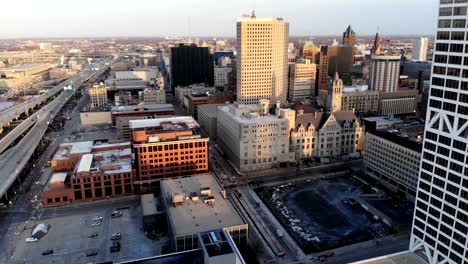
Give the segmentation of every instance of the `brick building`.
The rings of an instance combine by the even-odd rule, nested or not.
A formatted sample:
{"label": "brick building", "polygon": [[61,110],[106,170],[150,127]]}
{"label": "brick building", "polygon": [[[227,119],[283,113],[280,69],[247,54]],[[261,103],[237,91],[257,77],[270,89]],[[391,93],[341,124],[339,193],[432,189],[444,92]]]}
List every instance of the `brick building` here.
{"label": "brick building", "polygon": [[198,123],[191,117],[174,117],[170,118],[164,118],[141,120],[134,120],[130,121],[130,129],[132,133],[132,141],[135,153],[138,176],[137,183],[143,192],[149,190],[153,183],[165,178],[178,176],[189,175],[208,172],[208,138],[204,138],[198,133],[199,127]]}

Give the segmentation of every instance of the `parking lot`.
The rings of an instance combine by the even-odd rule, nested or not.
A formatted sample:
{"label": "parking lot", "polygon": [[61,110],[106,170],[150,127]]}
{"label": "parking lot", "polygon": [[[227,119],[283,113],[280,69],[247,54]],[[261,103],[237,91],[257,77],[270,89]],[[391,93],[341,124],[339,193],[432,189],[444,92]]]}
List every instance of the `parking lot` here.
{"label": "parking lot", "polygon": [[389,235],[394,232],[380,221],[375,221],[371,215],[358,205],[347,202],[358,195],[371,191],[356,181],[346,177],[335,177],[329,179],[309,180],[295,184],[291,183],[264,189],[258,192],[270,209],[301,247],[306,254],[335,248]]}
{"label": "parking lot", "polygon": [[[48,234],[36,242],[26,243],[25,239],[31,236],[32,229],[25,229],[20,238],[16,242],[15,253],[11,263],[86,263],[112,260],[117,261],[129,260],[137,258],[160,255],[161,242],[148,239],[141,230],[142,222],[141,209],[136,200],[125,203],[104,203],[94,206],[72,209],[63,213],[57,213],[52,210],[43,214],[43,220],[35,224],[44,223],[51,225]],[[112,244],[111,235],[116,232],[121,232],[121,252],[109,252]],[[121,217],[112,218],[111,213],[118,208],[122,213]],[[91,226],[98,221],[92,221],[93,217],[102,218],[101,224],[95,226]],[[48,249],[54,250],[53,254],[44,256],[41,254]],[[97,256],[86,256],[86,252],[97,251]],[[89,236],[96,233],[95,237]]]}

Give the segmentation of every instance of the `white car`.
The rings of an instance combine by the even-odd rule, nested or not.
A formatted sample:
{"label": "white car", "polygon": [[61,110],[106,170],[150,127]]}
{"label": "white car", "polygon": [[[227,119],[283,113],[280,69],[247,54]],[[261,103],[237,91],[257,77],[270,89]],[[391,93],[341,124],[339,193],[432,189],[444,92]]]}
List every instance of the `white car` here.
{"label": "white car", "polygon": [[104,218],[100,216],[96,216],[92,218],[92,221],[98,221],[103,219]]}
{"label": "white car", "polygon": [[26,238],[26,242],[28,243],[37,242],[38,240],[39,239],[32,237],[28,237],[30,238]]}

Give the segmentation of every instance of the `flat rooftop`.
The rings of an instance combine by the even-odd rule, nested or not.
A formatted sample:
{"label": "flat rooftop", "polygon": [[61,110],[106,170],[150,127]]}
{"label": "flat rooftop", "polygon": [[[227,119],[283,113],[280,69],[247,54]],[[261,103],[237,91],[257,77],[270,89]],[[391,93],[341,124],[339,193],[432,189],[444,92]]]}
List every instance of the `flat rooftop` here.
{"label": "flat rooftop", "polygon": [[33,69],[38,68],[49,65],[47,64],[22,64],[13,66],[0,70],[1,71],[25,71]]}
{"label": "flat rooftop", "polygon": [[184,124],[189,128],[198,128],[199,124],[192,118],[194,117],[186,116],[180,116],[178,117],[173,117],[161,118],[151,119],[135,120],[131,120],[129,121],[129,125],[130,129],[144,128],[149,127],[160,127],[165,123],[180,124]]}
{"label": "flat rooftop", "polygon": [[[212,174],[203,174],[195,176],[163,180],[161,183],[162,193],[165,195],[170,194],[166,199],[168,203],[168,214],[173,227],[174,236],[189,235],[223,228],[243,225],[245,224],[229,200],[223,198],[221,194],[221,188]],[[188,196],[195,193],[199,196],[199,201],[194,201],[191,199],[184,199],[181,204],[175,207],[171,203],[171,199],[170,195],[178,193]],[[215,200],[212,206],[205,203],[200,193],[201,188],[211,187],[211,195]]]}
{"label": "flat rooftop", "polygon": [[427,264],[427,262],[416,254],[410,251],[402,251],[404,252],[400,252],[393,254],[370,259],[351,263],[352,264]]}
{"label": "flat rooftop", "polygon": [[59,149],[54,155],[53,160],[65,160],[70,158],[70,155],[77,154],[82,154],[91,153],[94,144],[93,141],[83,141],[81,142],[74,142],[64,143],[59,145]]}
{"label": "flat rooftop", "polygon": [[96,151],[91,154],[86,154],[82,156],[75,169],[77,173],[88,172],[92,174],[94,173],[105,174],[110,174],[128,172],[132,172],[132,155],[130,146],[127,146],[127,148],[108,150],[102,151]]}
{"label": "flat rooftop", "polygon": [[198,112],[200,116],[200,112],[202,112],[209,117],[215,117],[217,116],[217,112],[218,106],[222,106],[225,104],[204,104],[198,106]]}
{"label": "flat rooftop", "polygon": [[144,104],[141,109],[139,105],[135,105],[121,106],[111,108],[111,112],[115,113],[124,112],[143,111],[148,111],[167,110],[174,110],[174,106],[171,104]]}
{"label": "flat rooftop", "polygon": [[416,138],[409,137],[404,134],[397,132],[394,131],[390,129],[385,129],[383,130],[379,130],[371,131],[367,132],[369,133],[402,146],[410,149],[419,153],[421,153],[422,149],[422,138],[421,141],[416,141]]}

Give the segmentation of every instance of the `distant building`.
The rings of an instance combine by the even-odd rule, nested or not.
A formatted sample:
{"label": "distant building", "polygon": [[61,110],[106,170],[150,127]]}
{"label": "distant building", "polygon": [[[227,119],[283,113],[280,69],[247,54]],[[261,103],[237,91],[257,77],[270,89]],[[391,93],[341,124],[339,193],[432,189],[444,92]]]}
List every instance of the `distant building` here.
{"label": "distant building", "polygon": [[352,28],[350,24],[343,34],[342,44],[345,45],[355,45],[356,43],[356,34]]}
{"label": "distant building", "polygon": [[116,119],[120,117],[135,117],[139,116],[144,117],[151,117],[171,115],[175,115],[175,110],[173,104],[143,104],[141,103],[137,105],[133,105],[114,107],[111,110],[111,115],[112,125],[116,126]]}
{"label": "distant building", "polygon": [[25,85],[29,83],[34,83],[49,79],[49,72],[52,68],[52,64],[21,64],[13,66],[0,69],[0,90],[16,89]]}
{"label": "distant building", "polygon": [[227,88],[227,87],[229,83],[229,74],[232,70],[232,68],[230,67],[222,67],[218,66],[214,68],[214,83],[215,87],[220,88]]}
{"label": "distant building", "polygon": [[328,75],[333,76],[337,72],[340,74],[347,73],[351,72],[352,67],[355,63],[354,56],[356,51],[356,47],[349,45],[336,45],[334,46],[330,46],[326,47],[327,51],[328,61]]}
{"label": "distant building", "polygon": [[51,164],[53,171],[67,171],[69,172],[54,173],[41,194],[41,202],[44,207],[56,206],[87,201],[91,201],[124,195],[129,195],[134,193],[133,184],[136,174],[132,167],[133,162],[130,142],[113,142],[97,145],[90,141],[61,144],[57,152],[52,159]]}
{"label": "distant building", "polygon": [[289,23],[280,18],[276,19],[270,18],[256,18],[254,11],[250,18],[241,18],[237,22],[237,99],[240,104],[258,104],[258,99],[268,99],[272,105],[279,101],[283,103],[287,101],[288,81],[288,53],[287,53],[289,34]]}
{"label": "distant building", "polygon": [[392,92],[383,92],[379,93],[379,114],[397,114],[412,113],[416,111],[419,98],[418,91],[415,89],[410,89],[400,88],[396,91]]}
{"label": "distant building", "polygon": [[135,70],[131,71],[116,71],[115,74],[115,79],[118,80],[141,80],[154,83],[156,79],[158,76],[158,71],[156,67],[150,67],[146,68],[136,68]]}
{"label": "distant building", "polygon": [[52,44],[50,43],[39,43],[39,49],[43,51],[48,51],[52,50]]}
{"label": "distant building", "polygon": [[319,52],[320,52],[319,47],[318,47],[311,41],[306,41],[302,47],[301,54],[302,58],[306,60],[310,60],[313,63],[315,63],[317,58],[316,57]]}
{"label": "distant building", "polygon": [[399,86],[400,70],[400,56],[390,56],[376,55],[372,55],[371,60],[369,82],[369,90],[373,91],[388,92],[393,92],[397,90]]}
{"label": "distant building", "polygon": [[[214,54],[214,60],[215,66],[219,66],[219,60],[224,57],[226,57],[232,60],[235,59],[234,52],[232,51],[215,51]],[[220,66],[224,66],[226,65],[222,65]]]}
{"label": "distant building", "polygon": [[162,89],[148,89],[148,88],[143,91],[143,100],[145,104],[165,104],[166,102],[166,95],[164,90]]}
{"label": "distant building", "polygon": [[210,104],[221,104],[226,102],[230,102],[234,99],[233,98],[230,94],[214,93],[216,94],[198,94],[186,95],[184,99],[184,106],[188,111],[190,115],[191,115],[196,119],[198,119],[198,107],[199,105]]}
{"label": "distant building", "polygon": [[[219,229],[223,229],[231,235],[233,240],[238,242],[241,245],[246,245],[248,236],[248,225],[243,221],[238,212],[228,199],[223,195],[223,189],[211,174],[201,174],[192,176],[173,179],[166,179],[161,182],[161,192],[163,199],[164,206],[167,211],[168,235],[171,245],[175,252],[179,252],[204,247],[212,243],[205,243],[210,240],[202,235],[202,240],[206,242],[199,244],[199,233],[203,233]],[[212,262],[210,261],[205,263],[237,263],[234,258],[233,262],[224,259]],[[211,240],[222,241],[222,238],[216,239],[216,234],[213,234]],[[219,253],[222,253],[223,248],[218,248]],[[208,250],[208,255],[212,254],[212,250]]]}
{"label": "distant building", "polygon": [[108,105],[108,101],[107,94],[108,89],[105,85],[101,84],[94,84],[92,87],[88,88],[88,93],[90,101],[90,107],[93,108],[98,108],[105,107]]}
{"label": "distant building", "polygon": [[379,91],[369,91],[367,85],[363,86],[356,85],[354,86],[346,86],[343,88],[342,101],[342,111],[353,111],[361,113],[371,112],[376,113],[379,111]]}
{"label": "distant building", "polygon": [[305,61],[295,63],[289,65],[289,92],[288,97],[289,101],[304,101],[308,97],[315,96],[316,69],[316,65],[312,63],[308,60],[303,60]]}
{"label": "distant building", "polygon": [[179,103],[183,105],[184,104],[185,96],[193,94],[205,94],[210,93],[208,94],[214,93],[218,90],[213,86],[209,87],[202,83],[203,84],[197,84],[186,86],[179,86],[175,88],[175,96]]}
{"label": "distant building", "polygon": [[213,56],[210,52],[208,47],[198,47],[195,45],[186,45],[180,44],[179,46],[171,48],[171,81],[172,93],[175,93],[174,87],[179,86],[186,86],[198,83],[204,83],[210,86],[214,85],[214,70]]}
{"label": "distant building", "polygon": [[339,77],[338,73],[336,73],[334,79],[332,83],[331,102],[331,107],[329,108],[331,112],[337,112],[342,110],[342,106],[343,88],[343,82]]}
{"label": "distant building", "polygon": [[198,122],[203,129],[207,132],[211,139],[216,139],[217,135],[217,110],[218,106],[222,106],[225,104],[204,104],[198,106]]}
{"label": "distant building", "polygon": [[208,172],[208,147],[209,139],[201,136],[198,131],[199,126],[192,117],[173,117],[169,118],[161,118],[141,120],[134,120],[130,121],[130,129],[132,133],[132,141],[136,159],[135,163],[137,168],[138,176],[137,183],[140,189],[144,191],[150,191],[154,182],[165,178],[196,174]]}
{"label": "distant building", "polygon": [[320,52],[317,54],[316,59],[317,70],[316,85],[316,95],[321,96],[321,94],[325,93],[326,95],[328,88],[329,85],[328,78],[329,77],[328,72],[329,62],[328,51],[327,47],[321,47]]}
{"label": "distant building", "polygon": [[423,127],[419,124],[414,127],[410,134],[407,127],[402,132],[395,129],[377,130],[367,132],[365,137],[364,158],[364,166],[367,174],[379,180],[380,183],[388,187],[389,189],[411,201],[415,200],[418,179],[419,167],[421,160]]}
{"label": "distant building", "polygon": [[414,40],[413,41],[413,46],[412,59],[418,61],[426,61],[427,59],[427,55],[429,40],[427,37],[420,37]]}
{"label": "distant building", "polygon": [[295,160],[290,152],[289,143],[289,130],[294,127],[295,111],[290,109],[281,109],[277,107],[277,115],[273,115],[269,114],[269,100],[260,100],[259,105],[247,105],[237,104],[222,106],[218,107],[218,112],[217,117],[218,121],[217,126],[218,131],[217,136],[219,144],[231,162],[240,173],[245,173],[275,168],[280,166],[280,164],[289,162]]}

